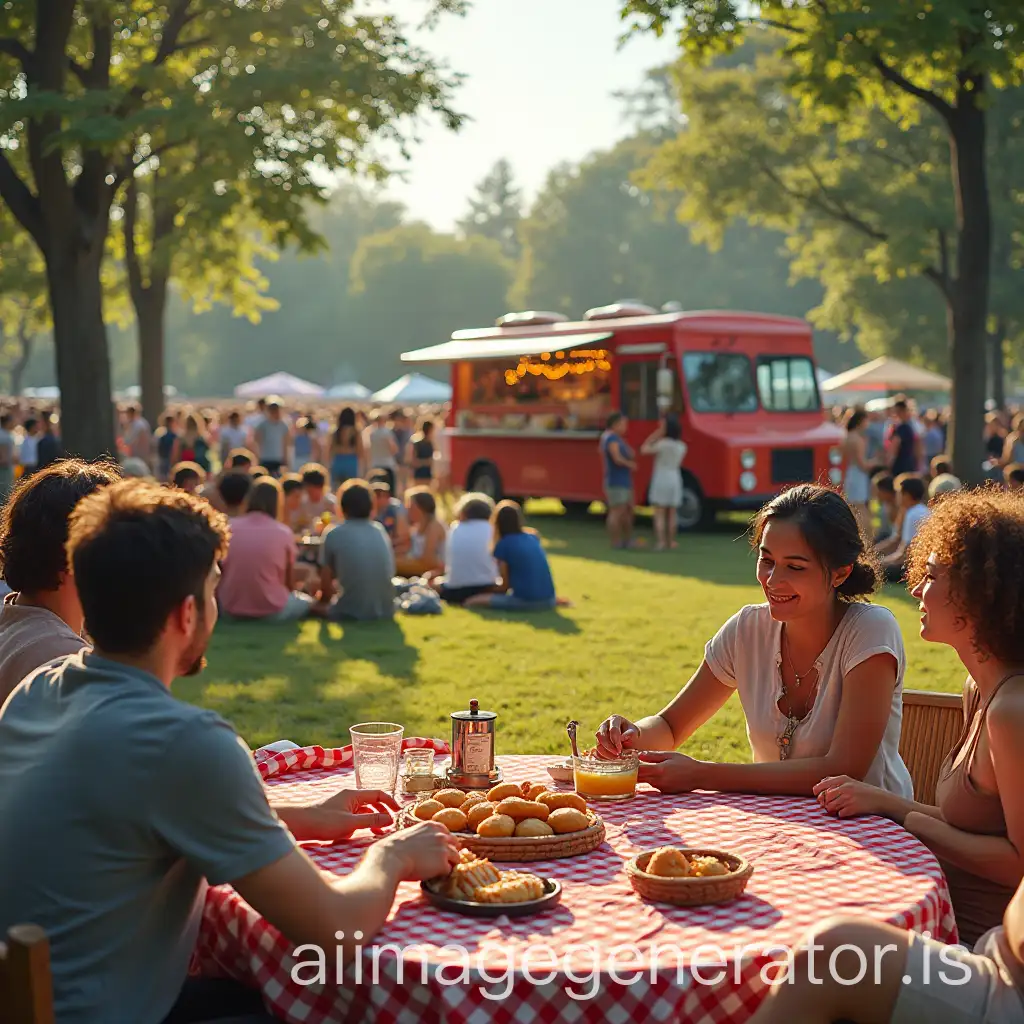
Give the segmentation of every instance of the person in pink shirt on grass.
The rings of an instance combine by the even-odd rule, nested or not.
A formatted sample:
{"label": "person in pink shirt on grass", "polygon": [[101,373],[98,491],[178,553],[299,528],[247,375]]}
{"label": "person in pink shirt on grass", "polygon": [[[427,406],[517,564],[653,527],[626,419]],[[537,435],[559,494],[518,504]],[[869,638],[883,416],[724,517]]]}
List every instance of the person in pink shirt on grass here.
{"label": "person in pink shirt on grass", "polygon": [[231,519],[231,535],[227,557],[222,565],[222,575],[217,591],[218,604],[223,615],[230,618],[280,622],[297,621],[309,615],[314,603],[310,596],[295,591],[295,539],[289,527],[282,522],[283,497],[280,483],[269,476],[255,480],[248,496],[244,514]]}

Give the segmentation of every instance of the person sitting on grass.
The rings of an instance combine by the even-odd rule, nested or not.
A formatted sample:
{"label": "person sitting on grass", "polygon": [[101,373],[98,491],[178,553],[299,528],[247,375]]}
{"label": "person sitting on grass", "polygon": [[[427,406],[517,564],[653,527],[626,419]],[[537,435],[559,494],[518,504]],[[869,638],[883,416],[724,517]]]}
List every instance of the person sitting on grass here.
{"label": "person sitting on grass", "polygon": [[304,530],[304,517],[302,507],[304,492],[302,478],[297,474],[286,474],[281,481],[283,500],[283,520],[294,534],[301,534]]}
{"label": "person sitting on grass", "polygon": [[[641,752],[640,779],[667,793],[701,790],[808,796],[823,778],[845,774],[907,798],[913,795],[912,779],[899,753],[906,658],[902,636],[893,612],[865,600],[879,587],[879,573],[852,510],[840,493],[819,485],[798,485],[775,497],[752,519],[751,544],[757,553],[756,576],[766,603],[746,606],[730,618],[706,646],[701,665],[680,693],[658,714],[635,721],[612,714],[597,732],[599,755],[615,759],[625,748]],[[699,761],[676,751],[737,692],[743,709],[753,764],[730,764]]]}
{"label": "person sitting on grass", "polygon": [[234,471],[223,475],[219,481],[217,488],[221,506],[219,510],[232,519],[245,513],[245,503],[252,485],[252,478],[246,473]]}
{"label": "person sitting on grass", "polygon": [[0,705],[25,677],[43,665],[76,652],[88,643],[83,637],[83,614],[73,573],[69,569],[65,552],[69,518],[80,499],[121,479],[114,464],[66,460],[51,465],[18,482],[0,515],[0,573],[11,589],[0,608]]}
{"label": "person sitting on grass", "polygon": [[396,559],[408,554],[410,543],[410,535],[408,519],[405,507],[402,502],[392,496],[392,491],[385,474],[381,471],[379,476],[371,474],[370,485],[373,497],[374,508],[373,517],[385,530],[389,536]]}
{"label": "person sitting on grass", "polygon": [[906,557],[911,543],[921,524],[929,515],[927,488],[923,478],[916,474],[906,473],[896,478],[894,485],[899,497],[900,515],[898,533],[876,546],[876,552],[881,558],[881,564],[885,580],[891,583],[900,583],[904,578]]}
{"label": "person sitting on grass", "polygon": [[542,611],[552,609],[558,605],[568,605],[567,601],[557,598],[550,566],[539,536],[536,531],[526,526],[521,506],[514,501],[504,500],[496,506],[492,519],[495,540],[493,556],[498,565],[500,579],[493,592],[470,597],[464,603],[466,607],[486,607],[508,611]]}
{"label": "person sitting on grass", "polygon": [[438,574],[444,571],[447,530],[438,518],[436,500],[432,492],[426,487],[415,487],[406,492],[405,503],[410,529],[410,541],[407,555],[396,558],[396,572],[401,577],[418,577],[427,574]]}
{"label": "person sitting on grass", "polygon": [[1024,464],[1018,463],[1011,463],[1005,467],[1003,475],[1005,485],[1008,490],[1017,491],[1024,489]]}
{"label": "person sitting on grass", "polygon": [[936,476],[928,485],[927,499],[929,503],[946,494],[962,490],[963,486],[962,482],[956,475],[949,473]]}
{"label": "person sitting on grass", "polygon": [[244,514],[232,519],[230,548],[222,567],[222,575],[217,593],[219,609],[228,618],[271,622],[291,622],[307,617],[313,608],[313,599],[308,594],[296,592],[296,547],[293,532],[282,522],[283,496],[279,482],[268,475],[255,480],[248,492]]}
{"label": "person sitting on grass", "polygon": [[173,487],[191,494],[198,494],[206,480],[206,472],[198,464],[190,462],[183,462],[175,465],[170,472],[170,482]]}
{"label": "person sitting on grass", "polygon": [[876,544],[898,536],[898,527],[900,512],[892,475],[887,471],[883,470],[872,476],[872,491],[878,507],[880,528],[874,539]]}
{"label": "person sitting on grass", "polygon": [[933,480],[940,476],[953,473],[952,463],[947,454],[941,454],[934,457],[930,463],[930,476]]}
{"label": "person sitting on grass", "polygon": [[49,934],[55,1017],[62,1022],[121,1021],[143,1024],[226,1021],[243,1024],[269,1021],[260,994],[232,981],[188,976],[208,886],[231,883],[245,902],[279,929],[292,948],[308,943],[350,959],[386,923],[399,883],[444,875],[458,859],[457,846],[441,824],[430,822],[377,839],[351,872],[333,879],[318,870],[295,842],[347,839],[358,827],[383,828],[391,823],[396,801],[383,792],[341,793],[315,805],[271,805],[247,745],[220,715],[171,696],[174,680],[200,673],[217,616],[218,563],[228,551],[228,523],[206,503],[181,491],[142,481],[124,481],[102,488],[80,502],[71,518],[67,549],[93,648],[35,672],[16,690],[0,714],[0,934],[16,923],[33,921]]}
{"label": "person sitting on grass", "polygon": [[461,498],[455,507],[456,520],[450,531],[446,548],[445,573],[431,579],[431,586],[438,591],[443,600],[452,604],[460,604],[477,595],[494,592],[499,576],[498,566],[493,553],[493,529],[490,522],[494,509],[494,501],[483,493],[468,493]]}
{"label": "person sitting on grass", "polygon": [[971,944],[998,924],[1024,874],[1024,791],[1017,788],[1024,766],[1024,495],[991,490],[953,492],[942,498],[920,528],[910,547],[909,584],[921,610],[921,638],[953,647],[968,674],[963,694],[965,728],[940,770],[934,806],[923,805],[844,776],[825,778],[813,790],[824,809],[842,818],[869,813],[891,818],[929,846],[943,865],[961,938]]}
{"label": "person sitting on grass", "polygon": [[322,521],[325,514],[332,520],[337,516],[337,501],[334,495],[327,491],[328,473],[327,469],[319,464],[309,463],[302,467],[301,476],[303,487],[302,511],[303,523],[311,528],[317,521]]}
{"label": "person sitting on grass", "polygon": [[386,533],[379,523],[371,520],[372,502],[371,492],[365,481],[356,478],[346,481],[339,490],[338,497],[342,521],[326,530],[322,537],[320,552],[321,574],[319,600],[328,618],[335,620],[367,620],[390,619],[394,617],[395,590],[393,580],[395,573],[394,555]]}

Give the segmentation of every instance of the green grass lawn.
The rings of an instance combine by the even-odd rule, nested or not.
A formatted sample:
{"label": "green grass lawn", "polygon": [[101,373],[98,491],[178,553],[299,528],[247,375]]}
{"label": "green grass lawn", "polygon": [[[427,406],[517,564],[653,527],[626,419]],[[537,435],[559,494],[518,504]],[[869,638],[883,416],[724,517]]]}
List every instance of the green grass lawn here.
{"label": "green grass lawn", "polygon": [[[574,601],[574,608],[530,616],[448,609],[440,616],[396,618],[395,623],[340,626],[315,621],[289,626],[218,624],[203,675],[174,684],[177,696],[213,709],[229,719],[252,746],[282,738],[328,746],[348,743],[349,724],[381,718],[404,723],[407,734],[450,738],[450,713],[477,697],[482,708],[498,711],[497,753],[569,752],[563,725],[571,718],[579,719],[587,736],[613,711],[632,717],[656,711],[676,693],[701,660],[704,644],[738,607],[761,599],[741,520],[721,524],[715,533],[682,536],[674,553],[610,551],[599,518],[582,521],[541,513],[530,520],[545,536],[559,592]],[[916,602],[901,588],[889,587],[879,599],[895,612],[904,634],[908,657],[907,687],[959,691],[963,672],[952,650],[920,641]],[[685,746],[698,757],[746,761],[748,750],[739,704],[735,698]]]}

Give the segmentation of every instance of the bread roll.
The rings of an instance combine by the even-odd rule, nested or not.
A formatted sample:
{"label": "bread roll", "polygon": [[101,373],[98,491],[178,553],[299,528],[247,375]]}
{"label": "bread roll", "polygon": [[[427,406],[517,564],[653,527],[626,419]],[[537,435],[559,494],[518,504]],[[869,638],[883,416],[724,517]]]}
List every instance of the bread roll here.
{"label": "bread roll", "polygon": [[513,783],[502,783],[493,787],[488,791],[487,796],[488,801],[496,804],[502,800],[511,797],[522,797],[522,790],[520,786]]}
{"label": "bread roll", "polygon": [[475,830],[479,823],[493,814],[495,805],[487,801],[475,803],[466,813],[469,825],[471,829]]}
{"label": "bread roll", "polygon": [[536,800],[541,793],[545,792],[546,788],[543,784],[527,782],[522,784],[522,794],[525,799],[532,800]]}
{"label": "bread roll", "polygon": [[581,831],[590,827],[590,822],[586,814],[572,807],[566,807],[551,811],[547,818],[547,822],[556,834],[564,834]]}
{"label": "bread roll", "polygon": [[585,813],[587,809],[586,801],[576,793],[566,793],[546,791],[534,798],[549,807],[552,811],[563,808],[569,807]]}
{"label": "bread roll", "polygon": [[446,807],[434,814],[430,820],[441,823],[451,832],[458,832],[466,830],[468,824],[466,816],[462,811],[454,807]]}
{"label": "bread roll", "polygon": [[515,832],[516,823],[514,819],[504,814],[492,814],[479,823],[476,829],[477,834],[484,837],[493,838],[511,837]]}
{"label": "bread roll", "polygon": [[431,820],[434,814],[444,809],[444,805],[435,799],[429,798],[417,803],[413,811],[414,816],[424,821]]}
{"label": "bread roll", "polygon": [[553,828],[544,821],[534,818],[530,818],[520,821],[516,826],[514,835],[518,837],[531,837],[550,836],[554,834]]}
{"label": "bread roll", "polygon": [[468,794],[462,804],[458,805],[463,812],[468,814],[470,808],[476,804],[487,801],[486,794],[479,792],[473,792]]}
{"label": "bread roll", "polygon": [[518,822],[529,818],[536,818],[543,821],[548,817],[549,809],[543,804],[526,800],[521,797],[510,797],[498,803],[496,807],[496,813],[508,815]]}
{"label": "bread roll", "polygon": [[646,873],[662,877],[675,878],[689,877],[691,873],[691,867],[685,855],[678,849],[671,847],[664,847],[655,851],[649,860],[646,869]]}
{"label": "bread roll", "polygon": [[465,801],[468,795],[463,791],[458,789],[450,788],[441,790],[434,792],[434,799],[438,801],[445,807],[459,808]]}

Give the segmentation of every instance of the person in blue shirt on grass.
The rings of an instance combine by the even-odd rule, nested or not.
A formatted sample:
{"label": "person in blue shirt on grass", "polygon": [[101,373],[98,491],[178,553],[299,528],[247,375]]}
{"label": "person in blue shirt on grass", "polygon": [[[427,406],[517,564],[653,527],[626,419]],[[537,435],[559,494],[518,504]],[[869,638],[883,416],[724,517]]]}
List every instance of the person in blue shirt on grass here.
{"label": "person in blue shirt on grass", "polygon": [[526,526],[521,506],[513,500],[504,500],[496,506],[492,519],[495,536],[493,555],[499,566],[500,580],[496,592],[476,595],[465,601],[465,607],[487,607],[509,611],[541,611],[568,605],[568,601],[557,597],[549,563],[537,532]]}

